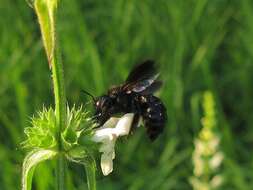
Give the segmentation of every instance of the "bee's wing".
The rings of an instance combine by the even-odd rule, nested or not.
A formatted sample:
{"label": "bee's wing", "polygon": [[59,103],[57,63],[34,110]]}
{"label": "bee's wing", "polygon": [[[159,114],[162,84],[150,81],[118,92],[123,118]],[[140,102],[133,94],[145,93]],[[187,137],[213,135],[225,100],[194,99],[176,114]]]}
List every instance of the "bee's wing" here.
{"label": "bee's wing", "polygon": [[155,61],[149,60],[146,61],[134,67],[128,76],[125,83],[128,84],[128,83],[132,83],[138,81],[145,80],[143,79],[148,79],[154,77],[157,73],[154,62]]}
{"label": "bee's wing", "polygon": [[155,66],[153,61],[148,60],[137,66],[131,71],[124,85],[123,86],[123,90],[126,91],[132,91],[143,94],[151,94],[153,93],[161,87],[162,83],[162,82],[157,80],[159,74],[157,74]]}
{"label": "bee's wing", "polygon": [[139,83],[138,85],[137,83],[135,87],[133,87],[132,91],[141,93],[143,95],[153,94],[155,92],[160,89],[162,85],[162,81],[154,81],[151,85],[144,87],[145,86],[139,87]]}

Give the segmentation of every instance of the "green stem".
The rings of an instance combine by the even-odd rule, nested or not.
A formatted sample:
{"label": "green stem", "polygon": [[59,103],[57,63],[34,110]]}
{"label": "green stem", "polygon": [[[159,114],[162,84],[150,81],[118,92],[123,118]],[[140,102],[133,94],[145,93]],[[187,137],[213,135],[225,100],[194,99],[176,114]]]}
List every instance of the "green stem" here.
{"label": "green stem", "polygon": [[58,149],[60,153],[60,155],[57,159],[57,166],[56,170],[57,174],[57,190],[61,190],[65,189],[65,169],[66,165],[65,164],[65,158],[62,152],[63,148],[62,147],[61,136],[61,132],[64,130],[66,121],[66,102],[65,87],[64,82],[63,65],[61,60],[61,56],[57,41],[55,43],[55,51],[54,56],[51,63],[52,67],[52,75],[54,90],[55,104],[55,108],[56,120],[58,128],[58,138],[57,136],[58,142]]}
{"label": "green stem", "polygon": [[96,174],[95,176],[96,168],[95,161],[93,160],[91,161],[89,161],[91,162],[87,164],[86,162],[85,167],[87,179],[88,187],[89,190],[96,190]]}
{"label": "green stem", "polygon": [[[62,154],[63,149],[62,147],[61,132],[64,130],[66,122],[66,99],[65,88],[64,77],[63,66],[61,57],[61,53],[59,48],[57,36],[56,24],[53,23],[54,27],[54,37],[55,43],[54,41],[55,46],[53,51],[53,55],[51,60],[49,60],[52,67],[52,77],[54,90],[55,104],[56,123],[57,127],[58,135],[57,133],[58,145],[59,156],[57,159],[57,166],[56,170],[57,176],[56,174],[57,180],[57,190],[64,190],[65,188],[65,170],[66,166],[65,161],[65,157],[63,153]],[[56,12],[54,16],[54,22],[56,19]]]}
{"label": "green stem", "polygon": [[60,153],[57,159],[56,175],[56,185],[57,185],[56,189],[59,190],[64,190],[66,186],[65,185],[65,171],[66,165],[65,161],[66,163],[65,155],[64,157],[63,153]]}
{"label": "green stem", "polygon": [[56,46],[56,59],[53,59],[52,63],[51,61],[52,67],[52,74],[54,90],[55,102],[55,108],[57,123],[59,128],[59,133],[64,130],[66,118],[66,99],[64,82],[63,67],[61,60],[61,57],[58,46],[57,48]]}

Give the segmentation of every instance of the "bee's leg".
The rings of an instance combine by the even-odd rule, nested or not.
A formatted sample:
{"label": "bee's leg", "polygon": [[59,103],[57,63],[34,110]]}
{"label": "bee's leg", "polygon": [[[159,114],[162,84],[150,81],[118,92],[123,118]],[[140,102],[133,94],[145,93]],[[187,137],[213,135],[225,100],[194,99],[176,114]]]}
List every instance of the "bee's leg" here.
{"label": "bee's leg", "polygon": [[159,98],[158,98],[154,96],[150,96],[146,98],[148,101],[144,105],[143,114],[142,114],[144,125],[147,131],[147,135],[148,135],[151,141],[153,141],[163,132],[167,119],[167,114],[166,109],[164,105]]}

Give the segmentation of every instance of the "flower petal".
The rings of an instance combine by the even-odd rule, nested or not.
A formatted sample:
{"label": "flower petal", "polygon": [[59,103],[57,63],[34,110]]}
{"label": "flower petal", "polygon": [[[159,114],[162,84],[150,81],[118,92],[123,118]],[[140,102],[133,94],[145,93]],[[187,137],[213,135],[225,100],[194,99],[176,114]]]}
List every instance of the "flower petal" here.
{"label": "flower petal", "polygon": [[93,141],[102,143],[99,149],[99,152],[102,152],[101,159],[101,168],[104,175],[106,175],[110,174],[113,170],[113,160],[115,157],[115,153],[114,149],[116,140],[120,136],[128,135],[131,127],[134,116],[134,114],[132,113],[128,113],[123,116],[120,118],[111,117],[103,126],[96,130],[94,136],[92,137]]}
{"label": "flower petal", "polygon": [[103,152],[103,153],[101,157],[101,167],[103,174],[103,175],[107,175],[113,171],[113,160],[115,157],[115,153],[114,148],[116,140],[116,138],[115,137],[112,141],[108,141],[108,142],[103,144],[98,151]]}
{"label": "flower petal", "polygon": [[107,153],[110,152],[114,152],[114,148],[116,140],[116,138],[111,139],[113,140],[108,140],[103,142],[100,147],[99,150],[99,152]]}
{"label": "flower petal", "polygon": [[133,113],[129,113],[125,114],[125,115],[121,117],[116,126],[114,129],[114,133],[118,136],[121,136],[128,135],[131,127],[134,115]]}
{"label": "flower petal", "polygon": [[96,130],[94,136],[93,135],[92,140],[96,142],[100,142],[108,140],[112,140],[113,139],[113,135],[112,135],[114,132],[113,128],[102,128],[104,129],[100,129]]}
{"label": "flower petal", "polygon": [[114,128],[120,119],[121,118],[111,117],[112,118],[108,119],[100,129],[107,128]]}
{"label": "flower petal", "polygon": [[105,176],[109,174],[113,171],[113,160],[111,159],[111,155],[108,155],[104,153],[103,155],[102,153],[101,160],[101,168],[104,176],[105,174]]}

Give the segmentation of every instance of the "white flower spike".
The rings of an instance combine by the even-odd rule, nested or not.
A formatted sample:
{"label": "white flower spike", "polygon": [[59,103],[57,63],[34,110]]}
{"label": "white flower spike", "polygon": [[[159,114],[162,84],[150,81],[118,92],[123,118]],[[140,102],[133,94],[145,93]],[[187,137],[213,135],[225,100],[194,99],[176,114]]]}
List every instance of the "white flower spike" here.
{"label": "white flower spike", "polygon": [[109,174],[113,171],[113,160],[115,157],[115,150],[114,152],[115,143],[118,137],[128,135],[130,130],[134,115],[133,113],[128,113],[126,114],[120,118],[111,117],[102,127],[96,130],[94,135],[93,137],[93,141],[97,142],[102,143],[101,147],[100,147],[99,151],[102,152],[101,161],[101,167],[102,171],[105,176]]}

